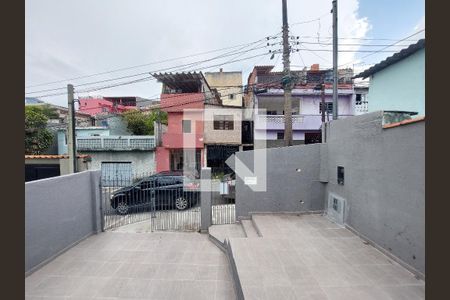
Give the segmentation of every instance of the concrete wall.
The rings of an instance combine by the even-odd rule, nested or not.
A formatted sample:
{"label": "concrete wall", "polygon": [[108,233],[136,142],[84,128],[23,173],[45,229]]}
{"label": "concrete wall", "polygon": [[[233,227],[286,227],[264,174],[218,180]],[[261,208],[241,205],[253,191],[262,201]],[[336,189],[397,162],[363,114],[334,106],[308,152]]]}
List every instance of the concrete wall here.
{"label": "concrete wall", "polygon": [[425,50],[423,49],[410,56],[374,74],[370,79],[370,89],[368,95],[368,104],[369,112],[384,110],[417,111],[419,115],[425,115]]}
{"label": "concrete wall", "polygon": [[[382,128],[382,112],[377,112],[331,122],[327,138],[328,152],[328,181],[325,198],[331,193],[343,198],[348,202],[344,217],[345,224],[424,274],[425,268],[425,127],[425,121],[387,129]],[[345,180],[344,185],[337,185],[337,166],[344,166]]]}
{"label": "concrete wall", "polygon": [[98,187],[100,172],[85,171],[80,173],[39,180],[25,183],[25,274],[30,273],[76,243],[92,234],[101,230],[100,213],[100,200]]}
{"label": "concrete wall", "polygon": [[[240,87],[242,84],[242,72],[208,72],[204,73],[205,78],[211,88],[216,88],[221,95],[221,99],[224,105],[234,106],[241,107],[243,102],[242,99],[243,99],[242,88]],[[229,94],[233,94],[233,99],[230,98]]]}
{"label": "concrete wall", "polygon": [[[242,134],[242,108],[226,108],[218,106],[209,105],[205,105],[204,118],[204,144],[233,144],[237,145],[241,144]],[[233,115],[233,130],[214,130],[214,115]]]}
{"label": "concrete wall", "polygon": [[[425,269],[425,121],[418,122],[391,128],[382,128],[383,113],[381,111],[329,122],[327,126],[327,143],[267,149],[267,173],[268,187],[267,192],[253,192],[239,177],[236,182],[236,213],[238,217],[246,217],[251,212],[259,212],[302,211],[327,209],[329,196],[332,195],[345,200],[344,217],[344,224],[392,255],[398,258],[423,276]],[[252,169],[254,151],[246,151],[235,154]],[[337,166],[344,166],[344,186],[337,183]],[[298,200],[304,200],[305,204],[300,208]],[[301,168],[301,173],[295,172],[295,168]],[[234,163],[230,158],[227,162]]]}
{"label": "concrete wall", "polygon": [[[236,217],[249,217],[249,212],[293,212],[316,211],[324,209],[324,192],[323,183],[319,182],[320,164],[320,144],[307,145],[239,152],[235,154],[248,168],[253,169],[253,158],[255,151],[267,151],[267,192],[254,192],[250,187],[245,184],[243,179],[237,176],[236,183]],[[234,165],[234,155],[226,163]],[[299,173],[297,169],[301,170]],[[300,201],[304,202],[302,205]]]}
{"label": "concrete wall", "polygon": [[[67,158],[53,158],[49,159],[25,159],[25,165],[38,164],[42,164],[42,165],[46,164],[51,165],[55,164],[59,164],[60,168],[60,174],[63,175],[69,174],[69,159]],[[84,158],[77,158],[78,168],[78,172],[86,171],[87,170],[91,169],[91,166],[90,161]]]}
{"label": "concrete wall", "polygon": [[[96,135],[103,136],[109,136],[111,131],[107,128],[95,127],[87,127],[85,128],[76,128],[76,137],[87,137]],[[68,148],[66,130],[64,129],[60,129],[57,134],[58,152],[58,154],[68,154]]]}
{"label": "concrete wall", "polygon": [[133,173],[138,174],[147,173],[156,171],[155,158],[155,151],[109,151],[101,152],[97,151],[89,152],[84,151],[83,154],[87,154],[91,156],[90,169],[95,170],[100,170],[102,162],[132,162],[132,169]]}

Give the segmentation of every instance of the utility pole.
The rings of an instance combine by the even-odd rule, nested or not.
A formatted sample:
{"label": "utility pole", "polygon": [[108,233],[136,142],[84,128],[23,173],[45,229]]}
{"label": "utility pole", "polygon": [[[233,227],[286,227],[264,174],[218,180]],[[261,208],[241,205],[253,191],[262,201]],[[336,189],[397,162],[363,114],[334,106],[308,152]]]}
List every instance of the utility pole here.
{"label": "utility pole", "polygon": [[69,173],[77,173],[77,157],[75,131],[75,119],[74,96],[74,89],[73,85],[69,84],[67,85],[68,101],[68,129],[67,127],[68,137],[67,141],[68,143],[69,165]]}
{"label": "utility pole", "polygon": [[284,136],[285,146],[292,146],[292,101],[291,97],[292,91],[292,80],[290,70],[290,55],[288,23],[287,10],[287,0],[282,0],[282,4],[283,38],[283,78],[282,80],[284,92],[284,115],[285,125]]}
{"label": "utility pole", "polygon": [[326,136],[325,111],[327,109],[325,103],[325,84],[322,76],[321,93],[321,105],[322,107],[321,114],[322,128],[321,126],[322,139],[322,143],[325,143],[326,141]]}
{"label": "utility pole", "polygon": [[338,15],[337,6],[337,0],[332,0],[333,26],[333,120],[339,119],[338,118],[338,63],[337,65],[338,58],[338,32],[337,13]]}

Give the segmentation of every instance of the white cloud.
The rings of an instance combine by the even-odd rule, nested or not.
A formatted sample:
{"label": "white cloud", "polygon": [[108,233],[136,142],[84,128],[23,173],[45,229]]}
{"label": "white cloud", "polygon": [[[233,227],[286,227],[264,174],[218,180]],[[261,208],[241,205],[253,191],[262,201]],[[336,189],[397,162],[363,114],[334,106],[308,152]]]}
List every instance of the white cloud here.
{"label": "white cloud", "polygon": [[[214,0],[185,1],[181,0],[163,1],[136,0],[132,1],[110,0],[89,1],[49,0],[34,1],[26,0],[26,86],[63,79],[192,54],[254,41],[274,33],[281,31],[281,1],[231,0],[226,1]],[[290,27],[291,35],[310,36],[320,36],[320,42],[330,42],[332,20],[330,0],[320,0],[312,1],[288,1],[289,24],[322,17],[319,21]],[[364,37],[370,29],[369,20],[358,15],[358,0],[339,1],[339,36],[344,37]],[[132,95],[146,97],[152,97],[160,93],[160,85],[152,81],[91,93],[107,95]],[[154,70],[162,67],[178,65],[215,56],[217,53],[210,54],[158,65],[144,67],[105,76],[89,78],[71,82],[75,84]],[[252,59],[223,66],[224,70],[242,70],[244,84],[254,64],[273,64],[276,59],[271,60],[267,57]],[[322,52],[313,53],[305,51],[301,53],[305,65],[309,66],[314,63],[319,63],[323,67],[330,67],[332,63],[332,52]],[[339,64],[354,60],[355,53],[339,53]],[[65,96],[44,99],[63,106],[67,101]],[[294,53],[291,59],[292,65],[304,65],[298,53]],[[303,46],[312,49],[331,49],[331,46],[311,44]],[[260,49],[236,58],[243,58],[265,52],[268,49]],[[36,87],[34,90],[65,86],[66,82],[48,86]],[[301,41],[317,42],[317,38],[306,38]],[[277,45],[272,49],[280,49],[282,45]],[[230,57],[220,61],[223,62],[234,57]],[[214,61],[204,65],[214,65]],[[282,63],[279,57],[278,66]]]}

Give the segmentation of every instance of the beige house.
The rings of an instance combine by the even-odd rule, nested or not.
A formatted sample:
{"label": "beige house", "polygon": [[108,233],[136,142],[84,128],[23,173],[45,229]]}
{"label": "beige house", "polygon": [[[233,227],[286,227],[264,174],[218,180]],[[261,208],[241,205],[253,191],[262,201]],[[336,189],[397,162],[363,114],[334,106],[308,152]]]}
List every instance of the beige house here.
{"label": "beige house", "polygon": [[229,106],[205,104],[204,117],[204,132],[203,136],[204,148],[204,158],[207,167],[211,167],[213,173],[228,173],[232,171],[226,166],[225,162],[228,157],[238,151],[242,151],[242,108]]}
{"label": "beige house", "polygon": [[221,68],[219,72],[208,72],[204,73],[205,78],[208,84],[212,89],[216,89],[220,96],[224,106],[242,107],[243,100],[242,77],[242,71],[223,72]]}

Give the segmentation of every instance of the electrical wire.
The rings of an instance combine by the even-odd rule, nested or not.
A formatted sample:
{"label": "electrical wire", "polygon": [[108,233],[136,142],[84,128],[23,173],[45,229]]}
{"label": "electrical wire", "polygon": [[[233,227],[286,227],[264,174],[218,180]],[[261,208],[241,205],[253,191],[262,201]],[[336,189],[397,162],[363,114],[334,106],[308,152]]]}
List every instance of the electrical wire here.
{"label": "electrical wire", "polygon": [[[242,55],[251,51],[257,50],[269,47],[265,45],[260,47],[255,47],[251,49],[237,52],[229,52],[215,57],[186,64],[179,66],[170,67],[157,70],[149,71],[120,77],[91,82],[75,85],[75,87],[90,85],[94,84],[107,82],[136,77],[138,76],[147,75],[150,73],[154,73],[158,72],[165,71],[182,68],[181,70],[189,68],[196,65],[203,64],[203,63],[218,59],[235,55],[240,53]],[[58,88],[48,89],[25,93],[26,95],[39,93],[59,90],[66,89],[66,87],[62,87]],[[260,40],[258,44],[262,44]]]}
{"label": "electrical wire", "polygon": [[250,43],[246,43],[232,46],[213,50],[203,52],[179,57],[143,64],[127,67],[112,70],[91,74],[60,80],[42,83],[39,84],[26,86],[26,88],[30,88],[35,87],[47,85],[59,83],[75,80],[93,77],[122,71],[138,68],[151,65],[183,59],[202,55],[211,53],[218,52],[243,46],[249,46],[256,43],[269,38],[273,39],[274,38],[278,38],[281,32],[277,33]]}

